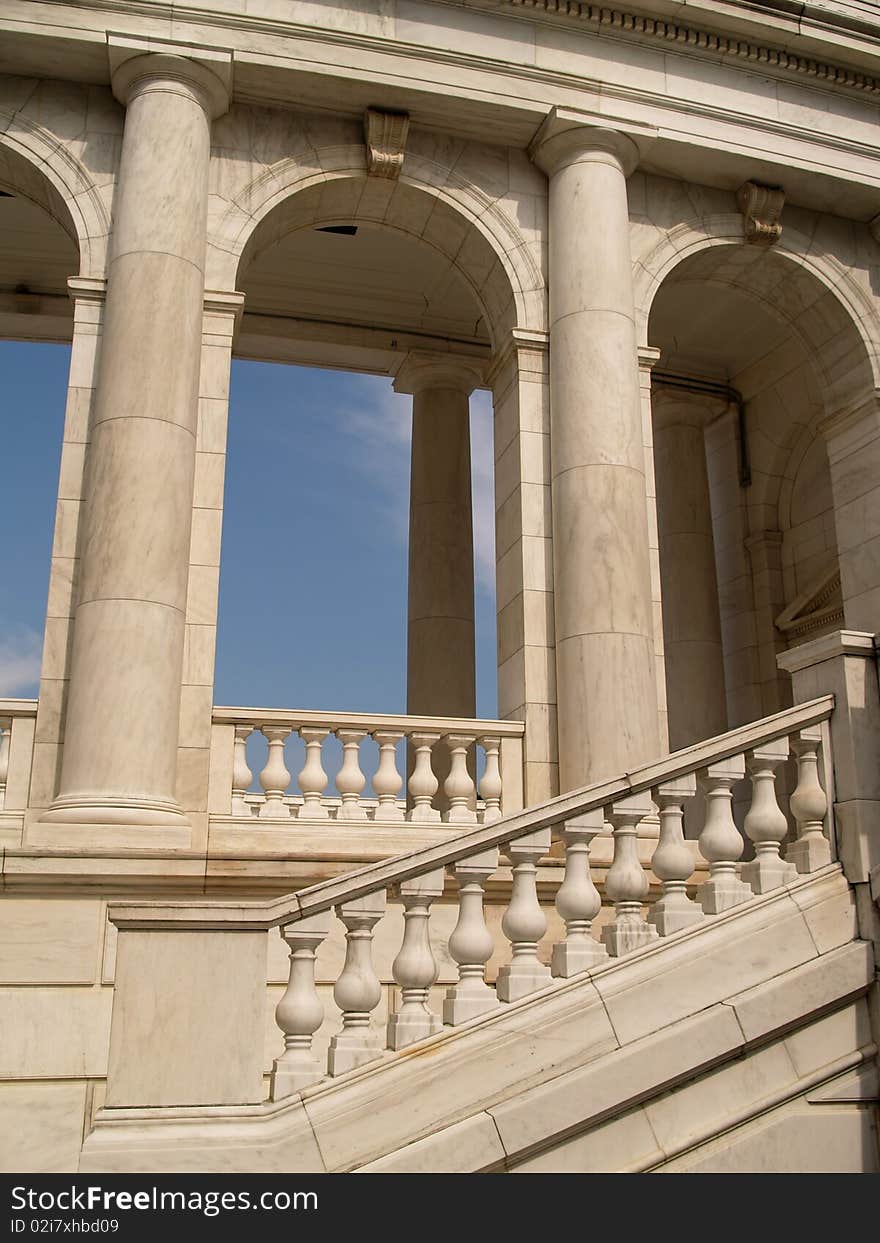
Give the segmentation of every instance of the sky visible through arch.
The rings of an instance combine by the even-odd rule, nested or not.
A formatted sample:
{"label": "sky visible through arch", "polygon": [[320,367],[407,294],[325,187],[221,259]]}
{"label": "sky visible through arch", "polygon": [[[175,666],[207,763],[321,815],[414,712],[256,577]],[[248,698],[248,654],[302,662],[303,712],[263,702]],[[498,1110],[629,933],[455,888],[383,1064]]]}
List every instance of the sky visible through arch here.
{"label": "sky visible through arch", "polygon": [[[215,696],[219,704],[397,713],[405,710],[407,543],[411,398],[394,394],[388,378],[235,360],[232,372]],[[2,520],[0,524],[0,696],[34,697],[37,693],[70,351],[68,346],[0,342],[3,385],[0,406]],[[497,717],[492,434],[490,395],[478,392],[471,401],[476,580],[478,716]]]}

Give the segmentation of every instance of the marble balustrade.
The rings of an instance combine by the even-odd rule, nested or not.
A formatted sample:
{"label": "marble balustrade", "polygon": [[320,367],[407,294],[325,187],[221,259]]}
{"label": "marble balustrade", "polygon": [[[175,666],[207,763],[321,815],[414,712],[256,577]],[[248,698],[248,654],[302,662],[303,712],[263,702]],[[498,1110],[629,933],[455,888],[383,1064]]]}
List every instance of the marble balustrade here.
{"label": "marble balustrade", "polygon": [[[268,825],[296,821],[394,824],[403,821],[415,824],[487,825],[522,808],[522,758],[524,725],[518,722],[449,718],[219,708],[214,711],[212,734],[212,776],[220,797],[212,806],[212,815]],[[407,747],[414,757],[409,774],[406,770]]]}
{"label": "marble balustrade", "polygon": [[[269,1095],[278,1101],[325,1077],[339,1075],[511,1002],[712,919],[745,902],[778,889],[832,862],[830,721],[834,700],[826,696],[676,753],[621,778],[563,796],[537,809],[462,834],[459,838],[311,887],[276,903],[271,922],[279,925],[290,952],[290,981],[275,1013],[286,1047],[274,1065]],[[312,1054],[312,1040],[326,1019],[315,985],[315,954],[330,932],[334,912],[346,930],[346,954],[333,991],[342,1026],[330,1040],[326,1065]],[[402,945],[391,969],[401,997],[383,1032],[370,1018],[383,993],[370,956],[373,936],[390,897],[404,906]],[[439,1008],[429,998],[439,972],[429,937],[431,904],[442,897],[450,879],[457,891],[458,919],[447,948],[459,967],[459,980],[447,990]],[[501,926],[511,950],[493,985],[486,980],[486,964],[495,949],[483,910],[484,888],[504,857],[511,867],[510,898]],[[537,867],[556,841],[565,874],[554,899],[566,936],[552,947],[549,964],[538,948],[549,927],[537,893]],[[604,878],[605,899],[614,906],[598,937],[591,929],[603,907],[590,867],[590,842],[611,829],[614,856]],[[644,818],[659,814],[660,832],[651,862],[660,895],[650,901],[648,878],[637,854],[637,831]],[[797,776],[788,800],[776,788],[777,771],[791,761]],[[746,782],[746,812],[741,830],[733,817],[734,787]],[[684,819],[709,870],[698,879],[693,848],[685,839]],[[286,901],[294,918],[279,913]]]}
{"label": "marble balustrade", "polygon": [[6,698],[0,698],[0,843],[19,844],[21,828],[29,791],[37,707],[37,700]]}

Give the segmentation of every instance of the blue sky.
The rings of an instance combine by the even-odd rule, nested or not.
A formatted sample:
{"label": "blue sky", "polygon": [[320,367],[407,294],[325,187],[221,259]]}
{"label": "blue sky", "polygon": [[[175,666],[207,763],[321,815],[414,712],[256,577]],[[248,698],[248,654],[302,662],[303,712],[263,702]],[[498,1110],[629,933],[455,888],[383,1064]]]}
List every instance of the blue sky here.
{"label": "blue sky", "polygon": [[[395,713],[405,710],[407,535],[411,398],[394,394],[387,378],[235,360],[233,364],[224,520],[215,703]],[[3,382],[0,428],[3,443],[0,539],[0,695],[31,697],[37,690],[69,357],[69,347],[2,342],[0,348]],[[496,717],[495,637],[491,401],[481,392],[471,402],[476,572],[478,716]]]}

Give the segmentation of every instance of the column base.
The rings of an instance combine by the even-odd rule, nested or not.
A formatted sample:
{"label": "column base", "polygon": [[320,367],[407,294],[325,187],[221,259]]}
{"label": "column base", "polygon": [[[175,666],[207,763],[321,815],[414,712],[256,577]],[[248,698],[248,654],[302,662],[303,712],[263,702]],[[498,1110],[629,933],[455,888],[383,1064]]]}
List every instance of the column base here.
{"label": "column base", "polygon": [[189,823],[176,801],[168,799],[145,799],[110,795],[106,796],[85,795],[81,796],[58,796],[40,818],[42,823],[53,823],[89,825],[97,824],[169,827],[189,827]]}
{"label": "column base", "polygon": [[169,800],[152,800],[124,798],[61,798],[28,825],[25,836],[28,845],[54,847],[99,848],[103,847],[188,849],[191,845],[192,826],[178,805]]}

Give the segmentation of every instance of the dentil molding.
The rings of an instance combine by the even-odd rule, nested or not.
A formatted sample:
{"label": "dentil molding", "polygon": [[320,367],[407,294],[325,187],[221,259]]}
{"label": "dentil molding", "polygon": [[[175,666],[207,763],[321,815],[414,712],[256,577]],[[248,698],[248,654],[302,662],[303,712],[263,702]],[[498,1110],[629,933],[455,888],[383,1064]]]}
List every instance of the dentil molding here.
{"label": "dentil molding", "polygon": [[838,87],[845,87],[869,94],[880,94],[880,79],[843,66],[835,65],[785,50],[760,44],[731,35],[726,35],[622,10],[571,0],[501,0],[502,4],[529,12],[535,12],[572,20],[578,23],[674,44],[724,57],[732,57],[759,65],[786,70],[822,81]]}

